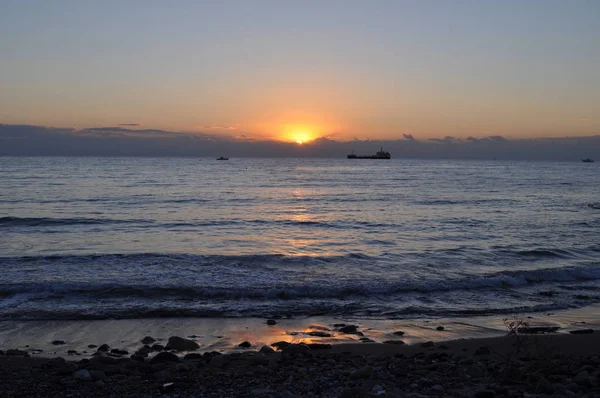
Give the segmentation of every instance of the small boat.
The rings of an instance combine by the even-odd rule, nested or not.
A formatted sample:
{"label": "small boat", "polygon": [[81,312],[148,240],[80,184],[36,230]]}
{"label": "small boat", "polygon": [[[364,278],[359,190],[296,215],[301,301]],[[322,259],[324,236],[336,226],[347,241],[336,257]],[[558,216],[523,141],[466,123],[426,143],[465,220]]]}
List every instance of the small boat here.
{"label": "small boat", "polygon": [[355,155],[353,150],[351,154],[347,155],[348,160],[349,159],[391,159],[391,156],[389,152],[385,151],[384,151],[382,147],[375,155]]}
{"label": "small boat", "polygon": [[215,160],[229,160],[229,157],[224,157],[220,156],[222,157],[219,157]]}
{"label": "small boat", "polygon": [[589,158],[585,158],[587,159],[582,159],[582,162],[585,163],[594,163],[594,160]]}

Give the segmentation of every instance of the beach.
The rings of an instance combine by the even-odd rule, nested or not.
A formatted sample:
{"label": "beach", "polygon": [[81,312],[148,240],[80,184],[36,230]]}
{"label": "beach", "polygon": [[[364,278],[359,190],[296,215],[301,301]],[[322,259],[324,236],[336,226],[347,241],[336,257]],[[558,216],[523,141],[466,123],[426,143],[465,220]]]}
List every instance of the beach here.
{"label": "beach", "polygon": [[24,321],[0,323],[2,378],[5,396],[37,396],[226,397],[410,397],[433,396],[481,397],[510,396],[595,396],[599,394],[600,336],[596,308],[591,308],[585,321],[580,313],[567,312],[541,317],[530,316],[492,320],[471,319],[468,326],[456,320],[384,321],[363,321],[356,325],[329,318],[283,319],[159,319],[84,321]]}
{"label": "beach", "polygon": [[1,355],[3,396],[48,397],[52,396],[89,397],[115,396],[132,397],[412,397],[435,396],[474,397],[599,396],[600,390],[598,383],[600,339],[597,332],[581,334],[510,336],[407,345],[376,343],[365,344],[359,343],[334,345],[330,348],[292,344],[277,353],[265,348],[222,355],[217,353],[178,354],[164,351],[151,359],[103,354],[86,359],[43,358],[27,357],[14,353]]}

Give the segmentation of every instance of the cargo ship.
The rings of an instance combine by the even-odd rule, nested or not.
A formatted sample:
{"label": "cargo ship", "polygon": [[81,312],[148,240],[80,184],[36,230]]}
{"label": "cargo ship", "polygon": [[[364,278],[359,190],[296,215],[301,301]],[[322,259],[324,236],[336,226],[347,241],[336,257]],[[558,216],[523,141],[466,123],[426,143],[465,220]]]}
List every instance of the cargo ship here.
{"label": "cargo ship", "polygon": [[348,155],[347,156],[348,159],[391,159],[391,156],[389,152],[385,151],[384,151],[382,147],[375,155],[356,155],[353,150],[352,153]]}

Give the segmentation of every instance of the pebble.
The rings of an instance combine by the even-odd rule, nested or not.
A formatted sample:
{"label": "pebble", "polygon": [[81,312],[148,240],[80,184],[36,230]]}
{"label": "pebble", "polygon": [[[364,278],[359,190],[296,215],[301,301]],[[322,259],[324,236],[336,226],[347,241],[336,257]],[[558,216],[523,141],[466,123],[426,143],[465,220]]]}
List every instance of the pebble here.
{"label": "pebble", "polygon": [[89,371],[86,369],[82,369],[77,371],[74,373],[74,379],[76,380],[88,382],[93,380],[91,375]]}
{"label": "pebble", "polygon": [[354,379],[359,379],[363,378],[364,379],[368,378],[373,372],[373,368],[370,366],[366,366],[357,370],[351,374],[351,378]]}
{"label": "pebble", "polygon": [[475,393],[474,398],[495,398],[496,395],[494,391],[492,390],[482,390]]}
{"label": "pebble", "polygon": [[270,326],[276,325],[278,323],[275,320],[271,319],[270,319],[266,321],[266,324]]}
{"label": "pebble", "polygon": [[180,351],[191,351],[196,350],[200,347],[195,341],[176,336],[171,336],[169,339],[167,344],[165,348],[168,349],[172,349]]}
{"label": "pebble", "polygon": [[106,378],[106,375],[104,371],[98,370],[90,370],[89,373],[91,377],[94,381],[97,381],[102,380]]}
{"label": "pebble", "polygon": [[160,352],[150,360],[151,363],[174,362],[178,362],[180,358],[176,355],[170,352]]}
{"label": "pebble", "polygon": [[592,329],[582,329],[578,330],[573,330],[568,333],[572,334],[589,334],[594,333],[594,330]]}
{"label": "pebble", "polygon": [[243,348],[249,348],[251,347],[251,343],[247,341],[245,341],[243,342],[239,344],[238,343],[238,347]]}
{"label": "pebble", "polygon": [[357,326],[353,325],[348,325],[341,327],[338,331],[345,334],[353,334],[357,332]]}
{"label": "pebble", "polygon": [[263,346],[259,351],[260,353],[267,354],[273,353],[275,352],[271,347],[267,346]]}
{"label": "pebble", "polygon": [[152,343],[156,341],[155,339],[150,336],[145,336],[141,341],[141,343],[147,345]]}
{"label": "pebble", "polygon": [[438,331],[444,331],[444,327],[443,326],[439,326],[435,329]]}
{"label": "pebble", "polygon": [[177,372],[186,372],[190,371],[190,366],[185,363],[178,363],[175,368]]}
{"label": "pebble", "polygon": [[50,343],[53,345],[62,345],[66,344],[65,341],[61,340],[55,340]]}
{"label": "pebble", "polygon": [[111,349],[110,348],[108,344],[102,344],[102,345],[98,347],[97,352],[107,352]]}

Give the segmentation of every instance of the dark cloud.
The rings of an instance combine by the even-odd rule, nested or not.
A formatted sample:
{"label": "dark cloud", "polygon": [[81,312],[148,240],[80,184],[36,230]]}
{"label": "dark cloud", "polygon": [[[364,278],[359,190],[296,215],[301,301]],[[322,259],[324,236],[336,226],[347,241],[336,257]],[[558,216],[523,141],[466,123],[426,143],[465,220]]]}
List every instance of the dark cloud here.
{"label": "dark cloud", "polygon": [[118,126],[127,127],[135,127],[140,126],[140,124],[134,123],[121,123],[123,124],[119,124]]}
{"label": "dark cloud", "polygon": [[409,134],[403,134],[404,139],[407,140],[414,141],[415,139],[413,135]]}
{"label": "dark cloud", "polygon": [[374,154],[381,146],[392,154],[392,158],[438,158],[534,160],[569,160],[578,161],[582,158],[593,157],[600,152],[600,136],[526,139],[510,139],[499,136],[458,138],[451,136],[421,141],[403,135],[400,139],[387,141],[367,140],[337,141],[326,136],[301,145],[277,141],[257,140],[243,133],[233,137],[203,133],[192,133],[145,129],[130,129],[123,127],[101,127],[78,130],[70,128],[54,128],[39,126],[0,124],[0,155],[60,155],[107,156],[188,156],[277,157],[320,157],[343,158],[353,151],[358,154]]}

